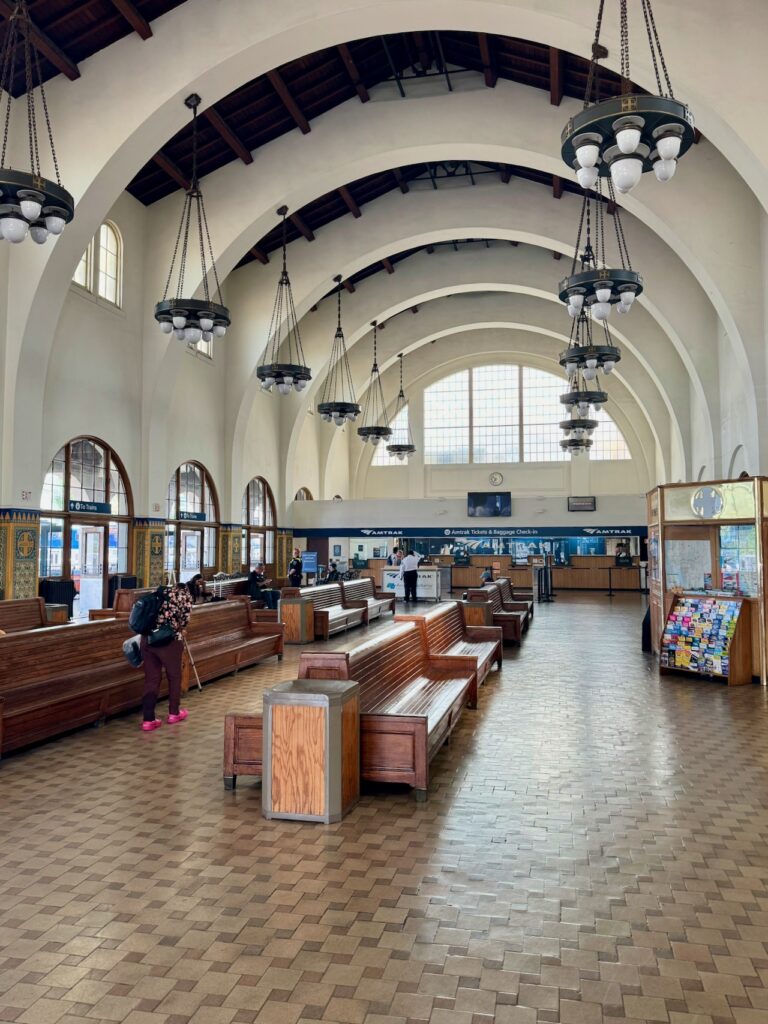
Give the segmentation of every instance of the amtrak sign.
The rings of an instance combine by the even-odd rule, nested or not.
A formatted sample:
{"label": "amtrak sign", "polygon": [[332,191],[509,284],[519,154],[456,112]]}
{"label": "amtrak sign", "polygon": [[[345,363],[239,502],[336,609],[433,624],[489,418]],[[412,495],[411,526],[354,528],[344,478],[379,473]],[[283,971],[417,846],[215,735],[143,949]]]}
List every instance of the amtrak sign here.
{"label": "amtrak sign", "polygon": [[569,526],[565,527],[531,526],[508,527],[488,526],[480,527],[474,526],[442,527],[395,526],[383,528],[347,528],[339,526],[330,528],[294,529],[297,535],[310,538],[319,538],[343,536],[353,538],[387,539],[400,536],[424,538],[468,539],[491,538],[522,538],[599,537],[647,537],[647,526],[605,526],[583,527]]}

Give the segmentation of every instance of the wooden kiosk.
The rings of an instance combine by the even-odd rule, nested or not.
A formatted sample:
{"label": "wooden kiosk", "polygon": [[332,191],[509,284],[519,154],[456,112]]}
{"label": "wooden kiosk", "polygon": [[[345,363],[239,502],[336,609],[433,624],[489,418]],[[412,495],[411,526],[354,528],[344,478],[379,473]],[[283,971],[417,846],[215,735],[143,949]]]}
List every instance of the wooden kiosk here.
{"label": "wooden kiosk", "polygon": [[721,679],[732,685],[758,680],[768,684],[768,637],[766,627],[766,603],[768,588],[764,555],[768,541],[768,478],[754,477],[738,480],[701,482],[660,486],[648,493],[648,580],[650,599],[652,650],[659,655],[662,671],[687,672]]}

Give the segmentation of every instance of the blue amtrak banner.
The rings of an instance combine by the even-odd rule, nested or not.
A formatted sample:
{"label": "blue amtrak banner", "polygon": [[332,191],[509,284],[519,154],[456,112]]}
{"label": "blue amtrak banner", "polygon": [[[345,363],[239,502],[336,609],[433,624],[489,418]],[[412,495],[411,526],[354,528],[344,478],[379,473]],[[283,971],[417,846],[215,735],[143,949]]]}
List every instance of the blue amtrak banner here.
{"label": "blue amtrak banner", "polygon": [[328,528],[294,528],[293,532],[298,536],[310,538],[322,538],[336,536],[355,538],[379,538],[406,537],[463,539],[482,538],[548,538],[571,537],[647,537],[647,526],[607,526],[527,527],[523,526],[495,527],[491,526],[475,527],[415,527],[353,528],[337,526]]}

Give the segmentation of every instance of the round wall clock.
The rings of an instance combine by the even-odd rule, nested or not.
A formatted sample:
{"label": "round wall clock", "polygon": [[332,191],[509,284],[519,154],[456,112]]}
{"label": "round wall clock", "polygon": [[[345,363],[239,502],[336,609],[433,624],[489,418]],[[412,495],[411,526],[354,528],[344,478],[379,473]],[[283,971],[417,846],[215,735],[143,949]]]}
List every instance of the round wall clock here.
{"label": "round wall clock", "polygon": [[489,475],[489,480],[490,484],[494,486],[500,486],[503,482],[503,477],[501,473],[498,472],[494,472]]}

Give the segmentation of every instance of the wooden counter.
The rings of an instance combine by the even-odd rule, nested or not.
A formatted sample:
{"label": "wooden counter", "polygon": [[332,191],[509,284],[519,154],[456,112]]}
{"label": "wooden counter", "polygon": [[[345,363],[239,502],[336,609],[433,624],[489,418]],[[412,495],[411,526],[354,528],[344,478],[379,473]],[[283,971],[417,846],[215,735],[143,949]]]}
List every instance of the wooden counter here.
{"label": "wooden counter", "polygon": [[603,589],[607,591],[609,587],[609,567],[612,589],[618,591],[640,591],[640,572],[639,567],[617,567],[610,565],[602,567],[556,566],[552,571],[554,590],[582,589],[589,590]]}

